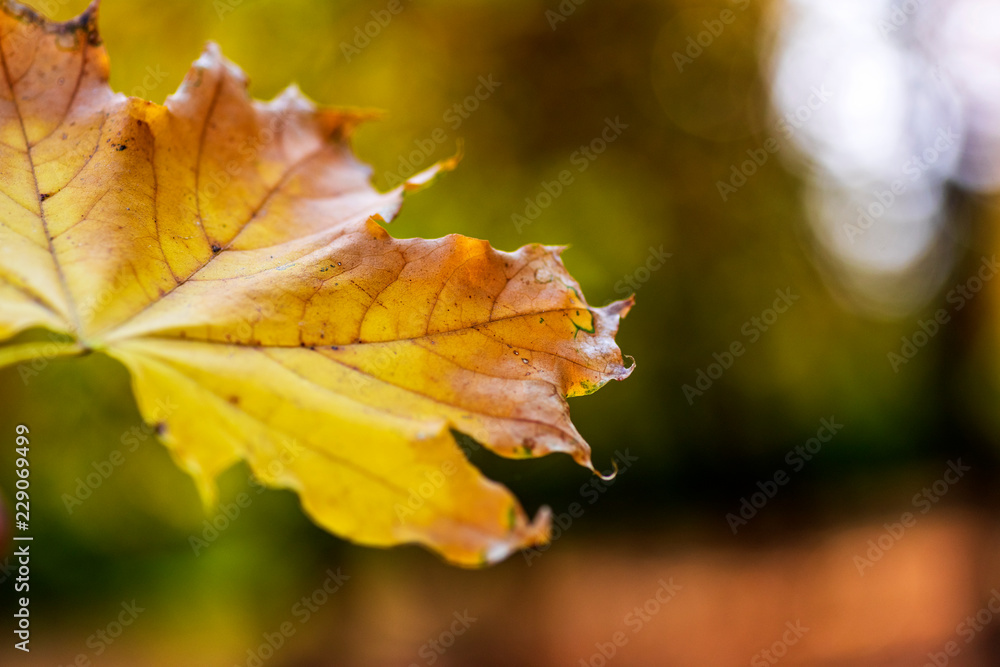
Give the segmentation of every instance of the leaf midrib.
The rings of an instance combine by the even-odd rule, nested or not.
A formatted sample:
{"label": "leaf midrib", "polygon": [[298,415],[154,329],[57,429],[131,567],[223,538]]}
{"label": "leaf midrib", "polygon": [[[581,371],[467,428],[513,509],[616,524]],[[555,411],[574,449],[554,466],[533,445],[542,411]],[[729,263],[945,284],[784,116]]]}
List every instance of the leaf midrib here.
{"label": "leaf midrib", "polygon": [[[72,331],[81,332],[81,321],[61,263],[55,251],[52,237],[50,233],[41,196],[32,150],[33,146],[29,140],[23,116],[15,89],[16,83],[11,75],[2,42],[3,37],[0,33],[0,65],[11,92],[11,102],[16,112],[26,151],[26,158],[30,167],[35,191],[35,200],[38,204],[38,215],[46,240],[47,245],[66,303],[67,313],[72,321],[68,323]],[[86,68],[88,49],[84,48],[81,52],[81,62],[79,75],[67,107],[67,115],[78,93],[81,81]],[[65,121],[65,117],[58,123],[59,127]],[[48,307],[53,308],[54,304],[50,303]],[[58,317],[62,314],[54,312]]]}

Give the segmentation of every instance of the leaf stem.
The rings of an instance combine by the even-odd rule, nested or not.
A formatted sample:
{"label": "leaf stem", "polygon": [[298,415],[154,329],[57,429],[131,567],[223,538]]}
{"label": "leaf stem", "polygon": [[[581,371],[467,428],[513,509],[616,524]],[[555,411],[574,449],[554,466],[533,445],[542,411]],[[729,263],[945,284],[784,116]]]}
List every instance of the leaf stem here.
{"label": "leaf stem", "polygon": [[47,359],[84,355],[88,350],[78,341],[65,342],[43,341],[37,341],[24,344],[0,347],[0,368],[26,361],[42,358]]}

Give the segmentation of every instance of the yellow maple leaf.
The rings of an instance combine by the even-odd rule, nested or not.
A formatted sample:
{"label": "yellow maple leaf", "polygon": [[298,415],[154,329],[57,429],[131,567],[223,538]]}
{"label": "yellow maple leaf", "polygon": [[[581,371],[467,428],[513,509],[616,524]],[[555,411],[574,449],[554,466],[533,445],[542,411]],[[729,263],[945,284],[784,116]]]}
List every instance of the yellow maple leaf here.
{"label": "yellow maple leaf", "polygon": [[[293,88],[267,104],[248,99],[246,77],[210,44],[164,106],[114,93],[108,85],[108,58],[97,31],[97,3],[72,22],[54,23],[9,0],[2,0],[0,34],[0,340],[34,327],[70,335],[58,354],[105,353],[128,367],[141,413],[211,504],[216,475],[242,459],[267,485],[293,489],[318,525],[368,546],[420,542],[462,566],[495,562],[516,549],[541,542],[548,536],[548,513],[543,509],[532,523],[508,489],[485,478],[465,457],[450,430],[466,433],[504,457],[532,457],[562,451],[592,470],[589,448],[572,424],[564,397],[592,392],[608,381],[629,376],[613,336],[632,300],[591,309],[558,258],[562,249],[533,245],[505,254],[485,242],[455,235],[435,240],[393,240],[380,225],[398,213],[404,194],[453,164],[444,162],[390,192],[380,193],[370,185],[370,170],[354,158],[347,141],[367,113],[317,108]],[[0,366],[38,355],[37,343],[0,347]]]}

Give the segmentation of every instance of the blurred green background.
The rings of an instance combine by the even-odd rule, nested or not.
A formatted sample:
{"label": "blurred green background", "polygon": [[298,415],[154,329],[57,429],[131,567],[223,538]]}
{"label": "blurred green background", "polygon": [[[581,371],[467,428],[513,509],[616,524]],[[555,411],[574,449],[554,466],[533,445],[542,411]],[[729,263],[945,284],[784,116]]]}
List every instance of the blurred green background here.
{"label": "blurred green background", "polygon": [[[530,512],[547,503],[559,514],[578,501],[586,510],[548,551],[479,572],[456,571],[417,547],[382,551],[356,547],[323,532],[305,518],[291,492],[256,493],[243,466],[222,478],[223,500],[248,490],[253,503],[197,557],[188,542],[205,521],[193,486],[141,423],[123,367],[103,357],[53,362],[25,383],[14,367],[0,371],[0,433],[26,422],[33,435],[33,653],[2,664],[70,665],[79,653],[102,665],[249,665],[250,655],[285,620],[299,628],[267,665],[585,665],[618,628],[630,608],[655,592],[659,578],[686,571],[691,581],[656,627],[616,652],[614,665],[747,664],[808,607],[817,614],[811,636],[789,651],[786,664],[917,664],[949,639],[966,608],[974,613],[996,583],[1000,285],[991,282],[897,373],[886,359],[937,309],[997,249],[998,209],[987,188],[948,187],[942,214],[952,235],[950,258],[937,264],[941,279],[903,311],[859,306],[836,277],[846,270],[823,249],[809,220],[810,158],[776,129],[768,65],[782,16],[804,3],[698,3],[675,0],[586,0],[552,26],[556,0],[401,0],[402,11],[356,52],[346,48],[387,2],[295,0],[103,0],[100,27],[112,60],[112,87],[163,103],[209,39],[250,75],[252,95],[268,100],[293,81],[320,104],[379,108],[387,116],[358,130],[354,146],[384,188],[401,161],[441,127],[447,137],[420,166],[465,151],[459,168],[412,198],[389,228],[394,237],[434,237],[455,232],[486,239],[505,251],[529,242],[570,245],[563,260],[595,306],[636,291],[636,303],[617,339],[638,366],[630,380],[571,401],[573,417],[603,469],[620,450],[639,459],[591,505],[580,491],[590,477],[564,456],[516,463],[477,453],[475,462],[517,492]],[[973,469],[895,551],[912,548],[905,561],[880,564],[888,581],[879,588],[857,573],[851,557],[912,506],[910,499],[958,457]],[[725,518],[778,470],[790,470],[785,454],[815,436],[824,417],[844,427],[736,536]],[[628,125],[530,224],[518,230],[513,221],[604,127],[608,118]],[[738,19],[679,77],[674,56],[707,20],[729,9]],[[117,448],[126,462],[70,513],[62,497]],[[325,581],[327,568],[351,578],[302,626],[290,610]],[[773,136],[781,147],[724,201],[717,185]],[[684,390],[737,340],[746,350],[709,388],[689,402]],[[87,641],[133,599],[146,611],[111,645]],[[844,619],[873,606],[887,625],[846,649]],[[753,342],[744,329],[787,289],[800,298]],[[443,655],[425,649],[466,608],[478,619]],[[960,664],[994,664],[997,633],[986,628]],[[465,118],[448,113],[476,92],[481,76],[501,84]],[[0,447],[1,488],[13,489],[13,451]],[[71,19],[86,1],[49,2],[56,18]],[[10,579],[2,583],[4,628],[13,609]],[[671,253],[660,269],[647,271],[653,251]],[[916,585],[927,577],[957,584],[931,590]],[[851,547],[837,558],[822,550],[842,539]],[[837,589],[859,591],[846,603]]]}

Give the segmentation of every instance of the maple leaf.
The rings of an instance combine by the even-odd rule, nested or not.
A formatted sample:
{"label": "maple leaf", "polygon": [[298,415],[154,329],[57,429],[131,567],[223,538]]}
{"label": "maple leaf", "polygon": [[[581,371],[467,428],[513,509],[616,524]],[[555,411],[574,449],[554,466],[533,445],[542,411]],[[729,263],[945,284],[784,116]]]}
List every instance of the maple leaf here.
{"label": "maple leaf", "polygon": [[[70,342],[45,345],[56,354],[105,353],[128,367],[139,408],[180,466],[193,476],[206,503],[215,502],[216,475],[242,459],[265,484],[297,491],[306,512],[325,529],[368,546],[418,542],[460,565],[482,565],[548,538],[548,512],[544,508],[532,522],[507,488],[485,478],[465,457],[451,430],[467,434],[502,456],[528,458],[561,451],[592,470],[589,448],[571,422],[565,397],[584,394],[629,375],[613,337],[632,300],[590,308],[559,259],[561,248],[530,245],[508,254],[470,237],[395,240],[379,225],[397,214],[404,195],[452,164],[443,162],[390,192],[379,193],[349,147],[350,134],[370,113],[316,108],[293,87],[267,104],[249,99],[245,75],[210,44],[164,106],[114,93],[108,85],[108,58],[97,31],[97,3],[72,22],[55,23],[10,0],[3,0],[0,21],[0,340],[34,327],[70,336]],[[40,343],[0,347],[0,365],[34,357]]]}

